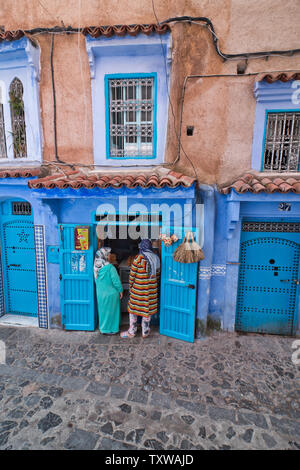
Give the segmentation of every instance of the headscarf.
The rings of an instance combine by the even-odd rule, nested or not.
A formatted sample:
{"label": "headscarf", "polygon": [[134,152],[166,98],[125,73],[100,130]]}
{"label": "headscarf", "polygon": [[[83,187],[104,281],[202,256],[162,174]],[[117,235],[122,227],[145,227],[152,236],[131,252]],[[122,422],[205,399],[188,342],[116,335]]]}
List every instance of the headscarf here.
{"label": "headscarf", "polygon": [[158,256],[153,252],[152,244],[151,240],[147,239],[142,239],[139,245],[140,254],[142,254],[146,260],[148,264],[148,272],[149,278],[154,277],[155,277],[156,273],[156,271],[160,269],[160,260]]}
{"label": "headscarf", "polygon": [[100,269],[106,265],[109,264],[108,257],[111,251],[111,248],[107,247],[100,248],[102,249],[97,250],[94,261],[94,278],[97,279],[98,275]]}

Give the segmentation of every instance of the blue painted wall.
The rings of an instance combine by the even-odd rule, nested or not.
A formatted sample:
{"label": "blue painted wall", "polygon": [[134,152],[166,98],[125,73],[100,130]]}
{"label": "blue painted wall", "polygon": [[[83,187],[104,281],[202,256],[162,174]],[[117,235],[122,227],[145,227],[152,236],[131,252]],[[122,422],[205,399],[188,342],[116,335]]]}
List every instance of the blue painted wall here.
{"label": "blue painted wall", "polygon": [[[196,224],[195,209],[195,188],[182,188],[144,189],[140,188],[132,189],[123,188],[117,189],[110,188],[103,190],[97,188],[89,190],[84,189],[74,190],[70,189],[62,190],[55,189],[51,190],[30,190],[27,186],[28,179],[19,178],[18,181],[7,179],[0,186],[0,197],[4,198],[19,197],[31,203],[34,211],[34,223],[45,225],[46,247],[52,245],[59,246],[59,223],[85,224],[91,223],[93,214],[101,204],[109,204],[117,211],[119,207],[119,196],[127,196],[127,203],[131,210],[143,210],[143,206],[147,211],[154,210],[156,204],[158,210],[160,204],[179,204],[184,215],[184,205],[186,205],[186,225],[192,225]],[[56,321],[60,316],[60,301],[59,297],[60,285],[59,276],[60,272],[58,263],[47,263],[47,276],[50,326],[56,326]],[[174,216],[171,219],[174,224]],[[180,220],[179,225],[183,222]]]}
{"label": "blue painted wall", "polygon": [[300,110],[300,106],[299,91],[295,85],[299,82],[291,80],[292,81],[285,82],[277,81],[271,84],[264,81],[256,82],[255,84],[254,93],[257,101],[253,136],[252,153],[252,168],[258,171],[262,170],[264,147],[264,142],[266,123],[266,115],[268,111],[293,111]]}
{"label": "blue painted wall", "polygon": [[[39,90],[38,84],[40,76],[40,62],[40,51],[38,47],[34,47],[30,41],[26,37],[15,41],[2,41],[0,44],[0,102],[3,104],[8,160],[12,161],[14,165],[24,165],[24,162],[40,162],[42,158],[42,139],[40,115]],[[25,115],[26,131],[27,153],[27,158],[14,159],[11,133],[12,131],[9,98],[9,87],[12,81],[15,77],[19,78],[23,85],[23,96]],[[8,164],[7,159],[1,159],[0,162]]]}
{"label": "blue painted wall", "polygon": [[[89,58],[91,75],[92,101],[93,116],[94,162],[99,165],[122,166],[131,165],[137,162],[133,159],[123,159],[121,164],[119,159],[106,159],[107,151],[104,145],[108,131],[104,118],[106,109],[105,94],[105,75],[114,74],[139,74],[156,73],[157,81],[157,102],[156,117],[158,125],[157,132],[156,158],[151,160],[151,164],[163,163],[166,140],[168,117],[168,94],[171,60],[171,38],[170,34],[159,35],[152,34],[148,36],[140,35],[134,37],[127,35],[121,38],[116,37],[106,38],[96,38],[86,37],[86,46]],[[148,159],[138,159],[140,165],[150,163]]]}
{"label": "blue painted wall", "polygon": [[[210,271],[207,277],[210,275],[210,285],[208,314],[219,320],[223,329],[233,332],[235,324],[236,302],[238,283],[241,225],[243,220],[251,219],[266,221],[274,220],[279,221],[300,221],[300,206],[299,195],[290,193],[286,194],[254,194],[248,193],[242,194],[238,194],[233,191],[230,195],[223,195],[216,192],[216,203],[215,207],[216,213],[214,241],[214,253]],[[291,204],[291,210],[287,212],[283,212],[279,210],[279,202],[286,202]],[[298,321],[297,334],[300,334],[300,299],[298,299]],[[231,203],[236,205],[234,210],[230,207]]]}
{"label": "blue painted wall", "polygon": [[[238,280],[239,262],[241,224],[244,219],[252,218],[264,220],[281,220],[300,221],[300,204],[298,195],[290,194],[242,194],[232,193],[228,195],[221,195],[215,187],[201,185],[197,199],[195,188],[156,189],[128,188],[112,189],[74,190],[70,189],[62,190],[30,190],[27,185],[28,179],[22,178],[1,180],[0,191],[0,200],[19,198],[26,200],[32,204],[35,224],[45,225],[46,246],[59,244],[59,223],[67,223],[84,224],[92,222],[92,215],[100,204],[106,203],[118,210],[118,196],[128,196],[128,205],[142,203],[147,210],[151,211],[151,204],[176,203],[183,208],[185,204],[191,204],[192,210],[187,212],[186,225],[199,226],[200,242],[206,257],[199,264],[197,302],[197,318],[205,324],[209,315],[220,322],[221,327],[230,331],[234,331]],[[59,286],[59,264],[47,263],[48,300],[50,321],[60,314]],[[287,202],[291,204],[291,209],[288,213],[279,211],[279,202]],[[196,212],[204,208],[204,226],[201,225],[201,217],[196,218]],[[300,316],[299,312],[298,319],[298,330],[300,334]],[[196,207],[195,201],[203,204]]]}

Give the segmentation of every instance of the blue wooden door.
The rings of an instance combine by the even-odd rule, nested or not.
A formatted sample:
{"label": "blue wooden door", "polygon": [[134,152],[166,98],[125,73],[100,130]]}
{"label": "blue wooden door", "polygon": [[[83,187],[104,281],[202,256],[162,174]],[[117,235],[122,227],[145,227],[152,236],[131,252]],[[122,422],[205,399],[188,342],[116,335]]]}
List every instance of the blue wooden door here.
{"label": "blue wooden door", "polygon": [[[161,284],[160,307],[160,333],[164,335],[190,342],[194,342],[195,332],[196,295],[197,289],[197,269],[198,263],[193,263],[187,264],[174,261],[173,256],[174,251],[183,240],[182,234],[177,242],[166,248],[162,242],[161,261]],[[170,229],[170,233],[181,234],[182,229],[177,229]],[[197,229],[189,229],[195,233]],[[166,233],[163,227],[162,232]]]}
{"label": "blue wooden door", "polygon": [[237,305],[236,329],[240,331],[290,335],[294,334],[296,325],[296,313],[299,278],[299,262],[300,246],[298,242],[300,235],[295,233],[282,233],[242,232],[241,246],[239,282]]}
{"label": "blue wooden door", "polygon": [[61,305],[62,323],[64,328],[68,330],[88,330],[93,331],[95,327],[94,281],[93,278],[93,243],[91,226],[89,231],[90,241],[88,250],[75,250],[75,237],[74,233],[76,225],[72,224],[62,224],[60,227],[60,244],[59,248],[60,268],[60,283]]}
{"label": "blue wooden door", "polygon": [[11,216],[7,221],[2,217],[2,239],[3,261],[3,273],[5,297],[5,309],[6,313],[31,316],[36,317],[38,314],[37,289],[36,264],[34,234],[34,227],[32,221],[22,220],[12,220]]}

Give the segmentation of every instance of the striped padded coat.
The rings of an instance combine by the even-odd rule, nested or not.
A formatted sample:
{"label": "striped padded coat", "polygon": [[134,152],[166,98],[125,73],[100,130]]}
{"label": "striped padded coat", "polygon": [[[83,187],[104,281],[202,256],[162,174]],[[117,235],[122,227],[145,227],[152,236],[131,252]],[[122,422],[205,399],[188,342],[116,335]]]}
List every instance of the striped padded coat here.
{"label": "striped padded coat", "polygon": [[138,254],[135,258],[131,266],[129,278],[130,297],[128,304],[128,310],[129,314],[139,315],[144,317],[148,317],[157,313],[158,307],[158,282],[159,272],[155,277],[149,278],[148,275],[148,264],[142,254]]}

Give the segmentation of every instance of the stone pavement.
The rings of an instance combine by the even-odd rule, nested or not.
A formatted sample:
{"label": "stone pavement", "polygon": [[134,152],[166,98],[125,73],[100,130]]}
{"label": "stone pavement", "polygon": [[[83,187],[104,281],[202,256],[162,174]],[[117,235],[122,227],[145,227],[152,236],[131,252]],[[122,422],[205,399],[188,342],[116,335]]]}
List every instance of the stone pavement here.
{"label": "stone pavement", "polygon": [[35,328],[17,328],[5,326],[0,328],[0,339],[6,344],[6,364],[0,364],[0,449],[113,449],[117,450],[154,449],[300,449],[300,366],[294,365],[291,358],[293,338],[263,335],[217,332],[204,339],[191,344],[165,337],[154,331],[151,337],[144,340],[139,336],[131,340],[123,340],[118,336],[106,336],[96,332],[68,332],[60,330],[43,330]]}

